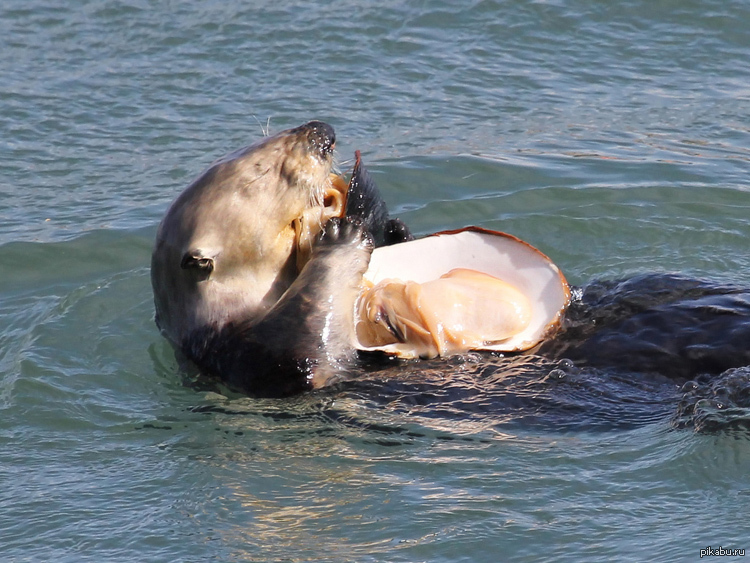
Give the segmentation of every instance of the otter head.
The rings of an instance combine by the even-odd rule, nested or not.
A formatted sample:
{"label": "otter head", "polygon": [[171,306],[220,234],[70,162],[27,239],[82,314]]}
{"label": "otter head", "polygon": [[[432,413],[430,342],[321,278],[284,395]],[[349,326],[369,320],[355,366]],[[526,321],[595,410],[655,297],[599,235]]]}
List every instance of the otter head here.
{"label": "otter head", "polygon": [[180,345],[195,330],[218,328],[233,320],[243,320],[263,314],[291,284],[309,255],[312,243],[328,218],[343,214],[346,184],[331,173],[335,135],[332,127],[322,122],[314,121],[266,138],[215,162],[175,200],[159,226],[152,258],[152,281],[155,298],[157,324],[170,340]]}

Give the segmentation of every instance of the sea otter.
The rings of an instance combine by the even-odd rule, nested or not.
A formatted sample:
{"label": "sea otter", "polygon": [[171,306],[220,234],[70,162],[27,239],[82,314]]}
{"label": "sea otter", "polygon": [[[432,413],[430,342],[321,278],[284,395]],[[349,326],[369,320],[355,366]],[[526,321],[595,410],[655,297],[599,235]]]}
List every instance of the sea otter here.
{"label": "sea otter", "polygon": [[331,125],[314,121],[269,137],[216,161],[175,200],[160,223],[152,256],[151,272],[157,324],[164,335],[202,370],[217,375],[231,386],[258,396],[284,396],[325,385],[354,361],[356,354],[351,342],[352,302],[374,245],[395,243],[412,237],[401,221],[389,219],[384,204],[358,158],[350,185],[331,173],[335,134]]}
{"label": "sea otter", "polygon": [[[405,224],[388,216],[386,206],[358,157],[349,186],[331,172],[335,135],[330,125],[315,121],[265,138],[214,163],[174,201],[159,226],[152,258],[152,274],[157,324],[166,337],[203,371],[217,376],[232,387],[255,396],[286,396],[323,386],[367,367],[353,342],[352,306],[374,246],[399,243],[412,238]],[[750,297],[744,289],[695,281],[674,276],[658,275],[617,282],[598,282],[578,291],[557,335],[527,353],[550,359],[571,359],[578,365],[626,373],[651,373],[681,381],[750,364]]]}

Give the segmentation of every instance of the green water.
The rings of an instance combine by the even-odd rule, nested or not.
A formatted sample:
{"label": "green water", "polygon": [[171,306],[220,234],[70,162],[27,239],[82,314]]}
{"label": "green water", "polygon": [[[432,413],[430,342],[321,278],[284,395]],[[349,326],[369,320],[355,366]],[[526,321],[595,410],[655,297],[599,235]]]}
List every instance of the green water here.
{"label": "green water", "polygon": [[[562,386],[567,408],[549,413],[531,408],[542,375],[521,363],[491,377],[478,377],[470,364],[457,366],[454,378],[420,388],[391,379],[274,402],[226,396],[193,384],[155,328],[148,265],[156,225],[172,199],[211,161],[272,131],[318,118],[336,127],[339,166],[345,170],[359,148],[392,210],[420,234],[472,224],[513,233],[542,249],[575,284],[657,271],[750,286],[750,126],[750,5],[739,0],[698,2],[390,2],[368,3],[83,1],[8,0],[0,8],[0,509],[0,558],[4,561],[693,561],[704,547],[749,548],[750,440],[743,430],[703,433],[673,425],[677,390],[601,379]],[[523,382],[504,395],[511,378]]]}

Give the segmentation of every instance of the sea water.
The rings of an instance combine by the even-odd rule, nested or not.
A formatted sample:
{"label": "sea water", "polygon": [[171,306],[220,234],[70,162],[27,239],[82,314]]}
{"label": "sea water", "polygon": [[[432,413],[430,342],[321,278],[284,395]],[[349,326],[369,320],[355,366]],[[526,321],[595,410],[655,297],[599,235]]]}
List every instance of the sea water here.
{"label": "sea water", "polygon": [[[470,561],[692,561],[716,550],[750,549],[750,437],[739,424],[715,432],[675,422],[679,392],[663,382],[580,379],[565,362],[542,372],[514,359],[498,373],[482,374],[471,360],[456,363],[455,376],[417,384],[395,376],[283,400],[253,400],[195,383],[155,327],[148,265],[156,226],[172,199],[214,159],[276,131],[318,118],[336,127],[338,169],[347,171],[358,148],[391,209],[419,235],[471,225],[509,232],[535,245],[555,261],[574,285],[653,272],[677,272],[700,279],[750,286],[750,5],[740,0],[516,1],[297,2],[293,1],[5,0],[0,7],[0,559],[4,561]],[[537,388],[561,377],[559,404],[540,409]]]}

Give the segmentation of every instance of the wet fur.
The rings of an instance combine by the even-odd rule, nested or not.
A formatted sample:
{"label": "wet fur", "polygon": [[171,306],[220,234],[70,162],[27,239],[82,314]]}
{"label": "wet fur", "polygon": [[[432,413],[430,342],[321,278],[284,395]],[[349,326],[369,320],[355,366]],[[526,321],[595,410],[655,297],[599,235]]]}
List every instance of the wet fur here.
{"label": "wet fur", "polygon": [[[157,324],[168,339],[179,345],[195,331],[211,325],[222,325],[234,319],[260,315],[277,301],[296,276],[293,259],[295,233],[291,225],[320,195],[328,182],[331,165],[331,151],[323,145],[328,141],[314,139],[318,124],[283,132],[217,161],[176,199],[160,224],[152,258],[152,284],[154,288]],[[319,134],[333,136],[332,129]]]}
{"label": "wet fur", "polygon": [[648,274],[625,280],[595,282],[582,289],[579,298],[573,302],[567,312],[562,331],[540,346],[537,353],[550,358],[566,358],[578,365],[625,373],[649,374],[667,377],[681,384],[696,377],[717,375],[729,369],[750,365],[750,292],[743,288],[687,278],[670,274]]}
{"label": "wet fur", "polygon": [[291,395],[329,384],[341,378],[355,363],[357,355],[346,327],[353,326],[353,305],[363,273],[367,267],[373,247],[372,240],[358,223],[345,220],[330,219],[308,263],[277,303],[263,316],[236,320],[216,329],[212,327],[194,334],[186,345],[190,357],[210,373],[217,375],[230,386],[258,396],[278,397]]}
{"label": "wet fur", "polygon": [[[258,265],[258,256],[276,247],[264,241],[269,234],[282,233],[298,211],[318,202],[314,184],[322,186],[331,164],[326,162],[317,175],[306,178],[294,170],[311,162],[285,158],[294,149],[276,136],[219,161],[180,196],[160,227],[152,269],[158,323],[169,339],[203,369],[240,390],[256,396],[287,396],[355,376],[350,385],[369,386],[374,380],[383,393],[405,377],[415,386],[426,385],[431,397],[448,388],[461,395],[478,385],[484,400],[498,394],[507,402],[508,416],[523,418],[563,408],[558,424],[578,410],[576,393],[587,388],[586,413],[601,411],[597,402],[612,393],[603,418],[625,420],[624,413],[612,409],[617,401],[655,402],[672,404],[681,396],[678,417],[696,420],[709,404],[750,409],[750,292],[742,288],[667,275],[645,275],[627,280],[594,282],[577,291],[558,334],[528,354],[505,358],[487,354],[471,354],[470,369],[461,357],[419,363],[394,361],[355,351],[349,338],[352,293],[368,263],[374,232],[379,243],[404,241],[411,237],[403,223],[389,220],[380,196],[369,194],[346,211],[357,219],[330,222],[298,277],[292,250],[283,244],[273,260],[259,263],[268,269],[262,283],[239,295],[221,295],[219,311],[207,310],[201,300],[204,282],[221,272],[227,238],[250,244],[241,254],[244,267]],[[227,229],[226,221],[211,212],[216,186],[259,186],[264,220],[256,230]],[[291,205],[281,203],[290,186],[307,185]],[[243,206],[244,220],[257,221],[258,202]],[[475,383],[455,386],[446,382],[464,380],[468,372]],[[492,387],[484,388],[481,382],[489,376]],[[407,395],[418,401],[413,386]]]}
{"label": "wet fur", "polygon": [[[366,267],[369,249],[363,229],[351,223],[332,222],[307,265],[297,263],[295,222],[323,200],[324,191],[330,184],[334,130],[322,122],[313,122],[278,134],[218,160],[176,199],[160,224],[152,257],[152,274],[157,324],[165,336],[184,354],[206,372],[212,373],[239,389],[261,395],[286,395],[324,384],[333,366],[353,352],[338,341],[347,311],[330,298],[339,287],[346,294],[349,283],[346,272],[357,278]],[[334,267],[341,267],[336,280],[332,279]]]}

